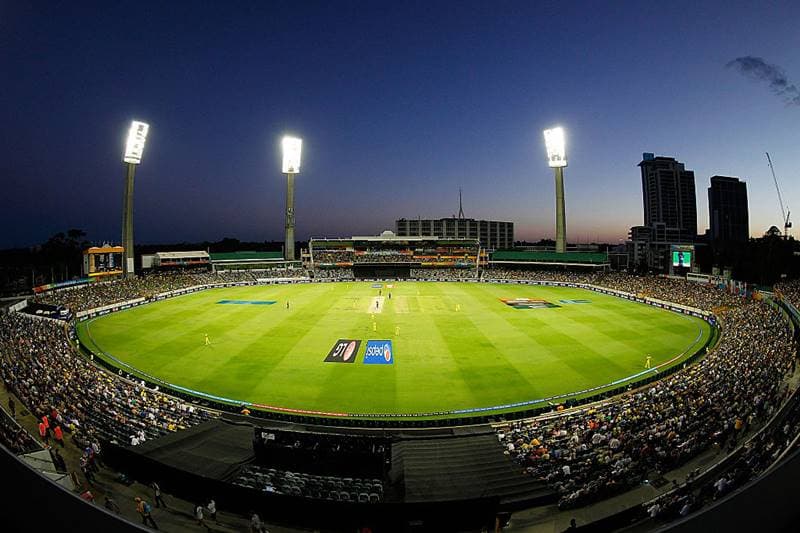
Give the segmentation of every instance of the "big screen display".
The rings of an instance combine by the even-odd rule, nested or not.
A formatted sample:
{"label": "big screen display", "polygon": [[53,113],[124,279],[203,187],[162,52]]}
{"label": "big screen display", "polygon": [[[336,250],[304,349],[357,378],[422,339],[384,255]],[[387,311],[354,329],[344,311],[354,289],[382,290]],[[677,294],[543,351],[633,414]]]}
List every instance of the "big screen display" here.
{"label": "big screen display", "polygon": [[673,267],[684,267],[688,268],[691,267],[692,257],[692,251],[672,251],[672,261]]}

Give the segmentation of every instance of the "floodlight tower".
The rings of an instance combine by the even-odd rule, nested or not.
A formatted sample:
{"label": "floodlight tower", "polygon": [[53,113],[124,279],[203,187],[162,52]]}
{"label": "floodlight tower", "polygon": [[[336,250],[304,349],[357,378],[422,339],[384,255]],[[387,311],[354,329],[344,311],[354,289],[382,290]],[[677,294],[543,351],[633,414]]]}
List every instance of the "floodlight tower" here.
{"label": "floodlight tower", "polygon": [[544,135],[548,159],[548,165],[554,169],[555,175],[556,197],[556,253],[564,253],[566,250],[566,224],[564,190],[564,177],[563,170],[567,165],[564,130],[561,126],[550,129],[544,130]]}
{"label": "floodlight tower", "polygon": [[135,273],[134,256],[133,215],[133,198],[135,167],[140,164],[149,128],[149,124],[138,121],[132,121],[128,134],[123,160],[126,165],[126,172],[125,187],[123,197],[122,244],[124,248],[123,273],[126,278],[133,277]]}
{"label": "floodlight tower", "polygon": [[300,168],[302,144],[302,139],[289,136],[285,136],[282,140],[282,150],[283,154],[282,171],[287,177],[287,188],[285,222],[285,260],[290,261],[295,260],[295,252],[294,247],[295,243],[294,232],[295,225],[294,208],[294,176],[299,173]]}

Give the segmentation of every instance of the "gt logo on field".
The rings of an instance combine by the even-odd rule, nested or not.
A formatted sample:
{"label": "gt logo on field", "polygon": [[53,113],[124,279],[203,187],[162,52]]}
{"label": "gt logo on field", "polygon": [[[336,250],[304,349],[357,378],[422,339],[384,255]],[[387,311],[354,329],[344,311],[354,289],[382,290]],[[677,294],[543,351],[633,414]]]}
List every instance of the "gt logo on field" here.
{"label": "gt logo on field", "polygon": [[364,356],[364,364],[393,364],[393,357],[392,340],[368,340],[367,343]]}
{"label": "gt logo on field", "polygon": [[330,351],[324,361],[327,362],[352,363],[355,361],[361,341],[360,340],[344,339],[339,339]]}

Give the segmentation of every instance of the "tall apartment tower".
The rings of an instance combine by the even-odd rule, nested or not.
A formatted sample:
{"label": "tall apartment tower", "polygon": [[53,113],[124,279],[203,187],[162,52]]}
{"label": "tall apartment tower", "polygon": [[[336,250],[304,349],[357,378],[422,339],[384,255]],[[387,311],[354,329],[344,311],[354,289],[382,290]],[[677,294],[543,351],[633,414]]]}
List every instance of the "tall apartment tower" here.
{"label": "tall apartment tower", "polygon": [[713,242],[724,244],[746,242],[749,238],[749,220],[747,190],[746,183],[735,177],[719,176],[711,176],[711,185],[708,189],[710,235]]}
{"label": "tall apartment tower", "polygon": [[659,234],[655,240],[667,240],[677,242],[693,242],[697,234],[697,210],[694,171],[686,170],[683,164],[670,157],[655,156],[650,153],[645,153],[639,166],[641,171],[644,207],[644,226],[652,228]]}

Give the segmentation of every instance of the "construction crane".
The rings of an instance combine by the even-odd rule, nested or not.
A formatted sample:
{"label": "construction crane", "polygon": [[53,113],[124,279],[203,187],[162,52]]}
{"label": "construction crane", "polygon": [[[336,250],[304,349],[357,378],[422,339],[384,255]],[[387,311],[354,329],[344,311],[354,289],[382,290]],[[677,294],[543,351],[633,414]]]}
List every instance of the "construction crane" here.
{"label": "construction crane", "polygon": [[771,158],[768,152],[765,152],[775,185],[782,213],[784,224],[784,234],[783,232],[784,239],[788,239],[789,231],[792,226],[790,219],[790,212],[784,206],[780,189]]}

